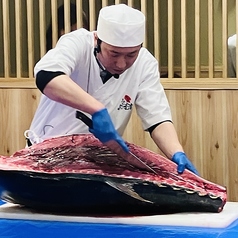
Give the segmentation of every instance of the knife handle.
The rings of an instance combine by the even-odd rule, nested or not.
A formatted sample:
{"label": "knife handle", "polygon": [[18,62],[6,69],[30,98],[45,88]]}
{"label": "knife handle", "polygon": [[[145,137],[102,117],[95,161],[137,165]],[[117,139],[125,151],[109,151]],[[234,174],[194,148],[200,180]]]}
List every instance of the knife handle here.
{"label": "knife handle", "polygon": [[83,113],[80,111],[76,111],[76,118],[80,119],[81,121],[85,123],[88,127],[92,129],[93,128],[93,124],[91,119]]}

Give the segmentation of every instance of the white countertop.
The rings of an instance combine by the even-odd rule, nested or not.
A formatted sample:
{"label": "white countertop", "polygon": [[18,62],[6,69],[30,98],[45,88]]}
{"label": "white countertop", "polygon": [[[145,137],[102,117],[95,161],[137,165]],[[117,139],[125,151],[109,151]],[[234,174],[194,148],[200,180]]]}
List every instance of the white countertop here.
{"label": "white countertop", "polygon": [[136,216],[126,217],[96,217],[68,215],[60,215],[48,214],[33,212],[32,211],[15,204],[7,203],[0,206],[0,219],[15,219],[28,220],[49,221],[72,222],[88,223],[115,224],[142,225],[152,225],[175,226],[205,227],[214,228],[223,228],[228,226],[234,221],[238,218],[238,202],[227,202],[224,209],[221,213],[181,213],[161,215]]}

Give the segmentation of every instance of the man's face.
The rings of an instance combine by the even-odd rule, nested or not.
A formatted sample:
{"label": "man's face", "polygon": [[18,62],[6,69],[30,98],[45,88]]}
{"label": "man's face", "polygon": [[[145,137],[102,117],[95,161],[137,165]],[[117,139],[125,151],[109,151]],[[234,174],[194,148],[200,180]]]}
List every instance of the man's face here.
{"label": "man's face", "polygon": [[99,60],[108,71],[113,74],[121,74],[130,67],[132,66],[132,65],[135,61],[141,48],[141,45],[133,47],[118,47],[110,45],[104,42],[101,42],[101,50],[99,54],[98,55]]}

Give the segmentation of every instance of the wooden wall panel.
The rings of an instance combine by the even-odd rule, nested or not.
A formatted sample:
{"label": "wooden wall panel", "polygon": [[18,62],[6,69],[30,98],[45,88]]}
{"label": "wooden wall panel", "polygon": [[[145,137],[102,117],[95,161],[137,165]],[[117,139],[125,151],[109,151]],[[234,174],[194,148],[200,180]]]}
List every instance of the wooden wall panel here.
{"label": "wooden wall panel", "polygon": [[[179,138],[187,154],[199,171],[201,176],[211,181],[227,187],[229,201],[238,201],[238,167],[237,163],[238,147],[238,112],[237,107],[238,103],[237,90],[177,90],[167,89],[166,93],[171,106],[174,124],[177,130]],[[0,108],[1,112],[0,117],[1,122],[0,125],[0,155],[12,155],[15,151],[25,147],[25,140],[23,134],[26,129],[28,129],[38,103],[40,94],[38,90],[29,88],[25,89],[9,88],[0,88]],[[158,153],[161,153],[150,137],[149,133],[142,131],[141,123],[134,110],[132,117],[124,134],[124,138],[128,141],[147,148]]]}
{"label": "wooden wall panel", "polygon": [[39,100],[39,94],[38,90],[34,89],[0,89],[0,112],[1,110],[0,119],[0,154],[3,155],[11,155],[17,150],[21,149],[25,147],[24,131],[28,128],[30,124]]}
{"label": "wooden wall panel", "polygon": [[224,163],[226,163],[226,171],[223,172],[226,173],[226,174],[228,178],[227,185],[229,189],[229,194],[230,198],[235,200],[238,201],[238,165],[237,161],[238,151],[238,106],[237,108],[238,102],[238,91],[234,91],[230,90],[232,91],[227,92],[226,101],[227,99],[227,112],[226,110],[227,116],[227,131],[225,136],[226,136],[227,145],[225,149],[226,156],[224,159]]}

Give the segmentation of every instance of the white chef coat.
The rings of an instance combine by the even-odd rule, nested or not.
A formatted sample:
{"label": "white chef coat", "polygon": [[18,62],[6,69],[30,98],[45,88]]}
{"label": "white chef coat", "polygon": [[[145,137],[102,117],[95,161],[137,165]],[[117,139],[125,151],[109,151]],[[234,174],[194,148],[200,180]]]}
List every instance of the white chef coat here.
{"label": "white chef coat", "polygon": [[[93,54],[94,48],[94,33],[83,29],[79,29],[70,33],[63,35],[59,40],[55,48],[49,51],[36,65],[34,69],[35,76],[40,70],[53,71],[62,71],[88,93],[106,106],[117,131],[122,135],[130,118],[133,106],[135,105],[138,114],[142,121],[143,128],[146,129],[157,123],[167,120],[171,120],[171,114],[169,105],[163,88],[160,82],[158,66],[157,60],[151,55],[147,49],[141,48],[138,57],[132,66],[117,78],[111,77],[104,85],[100,77],[100,69]],[[44,139],[57,136],[79,133],[89,133],[87,126],[75,117],[76,109],[70,107],[54,101],[43,95],[42,96],[30,128],[39,138]]]}
{"label": "white chef coat", "polygon": [[227,60],[228,66],[228,77],[233,78],[237,77],[236,76],[236,34],[231,36],[228,39],[228,53],[227,51],[228,56]]}

